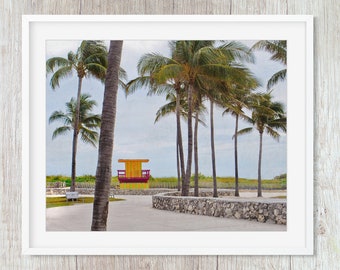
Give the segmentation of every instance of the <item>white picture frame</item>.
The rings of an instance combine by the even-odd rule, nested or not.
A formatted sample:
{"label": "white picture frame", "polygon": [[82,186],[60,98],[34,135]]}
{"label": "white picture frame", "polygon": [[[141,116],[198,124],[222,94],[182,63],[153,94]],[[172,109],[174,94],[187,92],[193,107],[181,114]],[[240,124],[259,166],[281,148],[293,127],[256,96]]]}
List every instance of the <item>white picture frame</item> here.
{"label": "white picture frame", "polygon": [[[24,15],[22,21],[22,105],[23,129],[22,208],[22,252],[26,255],[246,255],[313,255],[313,16],[261,16],[157,15],[78,16]],[[47,232],[45,228],[45,125],[45,87],[46,83],[45,66],[45,42],[52,39],[59,40],[81,40],[85,39],[108,40],[177,40],[182,39],[247,40],[287,40],[288,47],[287,108],[288,117],[287,148],[287,231],[283,232]],[[152,26],[153,31],[142,31]]]}

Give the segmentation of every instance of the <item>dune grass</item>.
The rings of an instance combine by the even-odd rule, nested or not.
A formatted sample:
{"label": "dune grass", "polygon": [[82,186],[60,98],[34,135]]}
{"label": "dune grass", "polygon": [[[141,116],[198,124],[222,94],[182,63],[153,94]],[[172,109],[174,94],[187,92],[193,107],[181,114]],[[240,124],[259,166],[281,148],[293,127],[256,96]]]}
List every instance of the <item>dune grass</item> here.
{"label": "dune grass", "polygon": [[[177,187],[177,177],[169,177],[155,178],[151,177],[149,181],[151,188],[162,187],[168,187],[173,188]],[[262,179],[262,189],[286,189],[286,176],[282,177],[277,177],[273,179]],[[218,188],[235,188],[235,177],[217,177],[217,184]],[[239,178],[239,185],[240,189],[257,189],[257,185],[258,183],[257,179]],[[213,180],[211,176],[206,176],[199,174],[199,188],[213,188]],[[192,176],[190,183],[190,187],[194,187],[194,180]]]}
{"label": "dune grass", "polygon": [[[151,175],[149,182],[151,188],[177,188],[177,177],[152,177]],[[271,179],[262,179],[262,189],[286,189],[286,175],[284,174]],[[70,177],[59,175],[54,176],[46,176],[46,183],[48,187],[56,186],[56,183],[61,183],[67,187],[69,187],[71,183]],[[76,182],[76,187],[90,188],[94,187],[95,180],[95,176],[89,175],[86,175],[77,177]],[[218,188],[234,188],[235,184],[235,180],[234,177],[217,177],[217,182]],[[257,189],[257,179],[253,179],[239,178],[239,185],[240,189]],[[199,188],[213,188],[213,180],[211,176],[205,176],[201,174],[199,176]],[[119,184],[117,176],[112,177],[111,184],[112,187],[116,187]],[[194,186],[194,182],[192,177],[190,185],[192,187]]]}

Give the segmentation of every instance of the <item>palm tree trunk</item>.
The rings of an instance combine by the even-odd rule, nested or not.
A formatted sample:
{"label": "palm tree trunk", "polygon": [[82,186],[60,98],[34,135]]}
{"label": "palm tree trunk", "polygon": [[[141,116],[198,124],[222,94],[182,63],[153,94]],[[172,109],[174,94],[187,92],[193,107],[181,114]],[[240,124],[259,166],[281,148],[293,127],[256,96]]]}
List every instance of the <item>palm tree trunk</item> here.
{"label": "palm tree trunk", "polygon": [[[180,168],[180,176],[182,184],[182,187],[184,184],[185,175],[184,158],[183,145],[181,128],[180,115],[181,108],[180,105],[180,95],[177,89],[176,94],[176,119],[177,139],[177,149],[178,153],[177,157],[179,158]],[[180,184],[178,184],[178,190],[180,190]]]}
{"label": "palm tree trunk", "polygon": [[198,122],[198,108],[196,108],[195,120],[194,133],[194,160],[195,166],[194,185],[194,196],[198,197],[199,196],[199,192],[198,181],[199,181],[198,176],[199,172],[198,157]]}
{"label": "palm tree trunk", "polygon": [[185,177],[184,184],[182,188],[182,196],[188,196],[189,194],[190,181],[191,173],[192,160],[193,144],[192,120],[192,102],[193,86],[189,84],[188,93],[188,147],[187,164]]}
{"label": "palm tree trunk", "polygon": [[214,103],[211,99],[210,102],[210,122],[211,142],[211,146],[212,164],[213,184],[213,197],[218,197],[217,187],[216,170],[216,163],[215,154],[214,135],[214,122],[213,113]]}
{"label": "palm tree trunk", "polygon": [[123,41],[110,41],[110,47],[108,57],[108,66],[105,83],[105,87],[103,103],[101,128],[99,141],[98,160],[96,175],[95,195],[94,199],[91,231],[106,231],[107,226],[107,222],[109,202],[110,186],[112,175],[112,159],[114,140],[114,130],[116,115],[116,109],[118,85],[119,80],[118,76],[120,65]]}
{"label": "palm tree trunk", "polygon": [[262,193],[261,178],[261,169],[262,153],[262,140],[263,134],[264,133],[260,132],[260,141],[259,152],[258,169],[258,197],[262,197]]}
{"label": "palm tree trunk", "polygon": [[73,192],[75,191],[76,173],[76,162],[77,146],[79,130],[80,110],[80,100],[81,96],[82,80],[83,79],[80,75],[78,78],[78,83],[77,100],[75,116],[73,137],[72,148],[72,159],[71,178],[71,184],[70,191]]}
{"label": "palm tree trunk", "polygon": [[178,140],[178,136],[176,133],[176,155],[177,171],[177,179],[178,177],[177,184],[177,190],[180,191],[181,189],[181,176],[180,165],[179,148]]}
{"label": "palm tree trunk", "polygon": [[234,149],[235,167],[235,196],[239,196],[239,184],[238,167],[238,155],[237,146],[237,142],[238,136],[237,138],[238,126],[238,120],[239,116],[240,115],[236,114],[235,132],[234,139]]}

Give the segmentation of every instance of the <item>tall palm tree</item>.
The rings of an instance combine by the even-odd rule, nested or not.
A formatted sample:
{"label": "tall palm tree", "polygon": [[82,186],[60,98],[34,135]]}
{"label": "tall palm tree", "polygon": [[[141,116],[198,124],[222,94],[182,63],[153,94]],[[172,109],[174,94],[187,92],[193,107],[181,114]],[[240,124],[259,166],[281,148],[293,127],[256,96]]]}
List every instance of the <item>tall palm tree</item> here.
{"label": "tall palm tree", "polygon": [[[272,54],[271,60],[278,62],[286,66],[287,64],[287,41],[285,40],[262,40],[257,42],[252,46],[251,50],[264,50]],[[287,71],[287,69],[286,68],[279,71],[272,75],[272,77],[268,80],[267,87],[268,90],[273,86],[279,82],[285,80]]]}
{"label": "tall palm tree", "polygon": [[[177,103],[180,102],[180,116],[187,122],[188,114],[187,115],[188,108],[187,103],[185,97],[179,98],[173,93],[166,94],[166,98],[169,102],[158,109],[156,116],[155,123],[159,121],[160,119],[169,115],[175,112],[177,117]],[[198,151],[197,147],[198,143],[197,144],[198,125],[199,123],[205,126],[204,117],[204,113],[207,111],[203,103],[199,103],[201,104],[195,106],[195,134],[194,138],[196,151],[195,149],[195,170],[198,177]],[[177,156],[177,163],[178,169],[177,167],[178,174],[180,174],[185,170],[181,170],[180,165],[181,158],[178,150],[176,154]],[[195,196],[198,196],[198,179],[195,172]],[[180,180],[183,175],[179,175],[178,178],[178,190],[180,190]],[[177,146],[180,146],[177,138]],[[179,130],[181,134],[181,129],[179,129]]]}
{"label": "tall palm tree", "polygon": [[215,59],[216,59],[213,45],[214,41],[177,41],[173,43],[174,47],[172,61],[160,69],[157,74],[157,79],[164,82],[170,79],[168,78],[176,78],[183,82],[187,91],[188,113],[188,148],[186,169],[185,178],[183,183],[182,194],[184,196],[188,196],[190,183],[193,147],[193,132],[192,128],[193,108],[193,100],[194,94],[199,92],[200,86],[207,82],[207,80],[221,79],[226,73],[226,67],[223,65],[217,65]]}
{"label": "tall palm tree", "polygon": [[238,161],[238,134],[239,118],[243,118],[247,116],[246,115],[244,109],[248,108],[250,103],[251,89],[249,88],[233,88],[225,103],[225,109],[222,115],[229,113],[235,117],[235,129],[233,137],[234,141],[234,154],[235,176],[235,196],[239,196],[239,184]]}
{"label": "tall palm tree", "polygon": [[[96,101],[90,99],[91,96],[88,94],[82,94],[80,97],[80,101],[79,120],[76,126],[76,111],[77,101],[73,98],[68,102],[66,104],[66,113],[62,111],[57,111],[53,112],[49,119],[49,123],[57,121],[62,122],[63,126],[58,127],[53,133],[52,138],[53,139],[60,135],[63,135],[70,131],[74,131],[78,139],[79,133],[82,141],[91,145],[96,146],[98,138],[98,132],[96,131],[100,126],[101,120],[101,116],[97,114],[91,114],[93,107],[96,106]],[[71,179],[71,184],[72,190],[75,190],[75,179]]]}
{"label": "tall palm tree", "polygon": [[[103,82],[104,82],[107,65],[107,50],[105,45],[102,41],[84,40],[80,45],[76,52],[69,51],[67,58],[59,57],[52,57],[46,61],[46,69],[47,73],[53,73],[50,82],[50,84],[53,90],[60,86],[58,85],[62,79],[72,76],[73,72],[76,72],[78,79],[78,86],[76,102],[75,120],[75,126],[78,126],[79,122],[80,103],[82,84],[83,79],[87,77],[93,77]],[[76,159],[78,136],[75,128],[73,135],[72,154],[72,170],[71,175],[72,183],[75,183],[76,171]],[[75,186],[72,185],[70,190],[75,191]]]}
{"label": "tall palm tree", "polygon": [[284,105],[279,102],[273,102],[271,93],[266,93],[264,94],[254,94],[252,101],[251,107],[252,113],[251,117],[246,117],[247,121],[253,125],[253,127],[246,128],[239,131],[238,130],[238,134],[243,134],[248,133],[255,129],[259,132],[259,147],[258,170],[258,197],[262,197],[261,174],[262,152],[263,137],[263,133],[265,132],[272,137],[277,140],[279,140],[280,135],[278,131],[286,132],[286,116],[284,110]]}
{"label": "tall palm tree", "polygon": [[[191,173],[192,157],[194,146],[193,138],[194,136],[192,127],[193,125],[193,117],[194,113],[193,100],[196,94],[202,90],[203,85],[208,83],[208,81],[224,80],[231,69],[240,70],[245,69],[241,66],[236,66],[231,67],[230,63],[226,63],[215,59],[230,59],[230,53],[235,46],[235,43],[229,43],[218,48],[213,47],[214,41],[175,41],[171,43],[172,53],[172,58],[167,58],[157,54],[146,54],[140,61],[142,68],[140,68],[140,74],[148,74],[150,78],[143,77],[143,80],[139,80],[139,83],[144,85],[150,82],[156,82],[157,85],[165,85],[169,82],[175,86],[180,84],[187,93],[186,99],[188,104],[188,148],[187,161],[185,175],[182,186],[182,195],[187,196],[189,191]],[[248,48],[245,50],[234,49],[234,58],[238,58],[242,53],[245,55],[251,55]]]}
{"label": "tall palm tree", "polygon": [[183,149],[182,136],[181,128],[180,119],[177,119],[177,115],[181,116],[186,119],[187,117],[187,113],[185,110],[186,105],[184,104],[185,100],[178,97],[177,93],[175,94],[171,92],[166,95],[166,100],[169,102],[158,109],[156,113],[155,123],[159,121],[162,118],[172,113],[176,114],[176,124],[177,122],[176,130],[177,128],[176,137],[176,153],[177,175],[178,181],[177,186],[177,190],[180,191],[181,189],[181,182],[183,178],[185,169],[184,168],[184,158],[182,157],[183,153]]}
{"label": "tall palm tree", "polygon": [[221,107],[225,106],[224,100],[229,97],[230,85],[241,85],[243,84],[253,77],[249,70],[244,67],[241,63],[244,61],[249,62],[253,62],[254,58],[252,53],[247,46],[239,42],[233,41],[229,42],[225,42],[216,48],[215,53],[215,58],[216,66],[223,66],[226,72],[223,77],[216,81],[209,82],[202,87],[204,93],[210,101],[210,130],[212,165],[213,187],[213,197],[218,197],[217,188],[217,180],[214,137],[214,105],[216,104]]}
{"label": "tall palm tree", "polygon": [[112,158],[114,142],[114,130],[116,115],[116,108],[119,79],[119,73],[123,41],[110,41],[110,46],[108,56],[108,69],[106,75],[102,114],[102,122],[99,141],[98,160],[96,175],[95,194],[93,208],[92,224],[91,229],[93,231],[106,231],[107,226],[107,222],[109,202],[110,185],[112,176]]}
{"label": "tall palm tree", "polygon": [[157,80],[161,82],[165,82],[172,79],[176,79],[184,85],[184,89],[187,91],[188,113],[188,146],[187,161],[185,175],[182,186],[182,196],[188,196],[190,183],[192,161],[193,145],[192,114],[193,106],[193,90],[195,82],[199,76],[200,73],[197,67],[198,67],[199,56],[193,57],[198,50],[213,43],[210,41],[176,41],[171,44],[173,54],[170,62],[160,68],[156,75]]}
{"label": "tall palm tree", "polygon": [[[176,153],[177,165],[178,183],[181,180],[183,185],[185,173],[184,156],[183,144],[180,119],[183,112],[182,109],[182,98],[186,85],[177,78],[169,78],[163,82],[159,82],[156,77],[157,72],[159,72],[160,68],[168,64],[173,63],[173,59],[156,53],[147,53],[140,58],[137,66],[138,72],[140,76],[127,83],[126,88],[127,94],[130,94],[141,88],[146,87],[148,88],[148,95],[158,94],[159,95],[166,94],[168,98],[170,96],[175,99],[175,103],[176,121]],[[164,106],[156,113],[157,117],[156,119],[160,118],[170,108],[174,108],[169,104]],[[174,51],[174,47],[172,42],[169,43],[173,55]],[[178,191],[180,186],[180,184],[178,184]]]}
{"label": "tall palm tree", "polygon": [[193,108],[195,124],[194,122],[194,135],[193,139],[194,149],[194,196],[198,197],[199,195],[199,169],[198,150],[198,126],[200,122],[201,122],[203,126],[207,126],[206,125],[204,121],[204,115],[207,111],[203,101],[203,97],[201,92],[195,92],[193,103],[194,108]]}
{"label": "tall palm tree", "polygon": [[235,118],[235,131],[233,136],[234,142],[234,154],[235,176],[235,196],[239,196],[239,186],[238,182],[239,178],[238,173],[238,156],[237,145],[238,137],[237,137],[239,118],[243,118],[246,117],[244,111],[245,108],[248,108],[251,101],[252,91],[261,85],[251,72],[244,72],[241,78],[237,79],[233,79],[228,82],[226,86],[229,91],[220,100],[221,102],[217,104],[224,109],[223,115],[227,113],[231,113]]}

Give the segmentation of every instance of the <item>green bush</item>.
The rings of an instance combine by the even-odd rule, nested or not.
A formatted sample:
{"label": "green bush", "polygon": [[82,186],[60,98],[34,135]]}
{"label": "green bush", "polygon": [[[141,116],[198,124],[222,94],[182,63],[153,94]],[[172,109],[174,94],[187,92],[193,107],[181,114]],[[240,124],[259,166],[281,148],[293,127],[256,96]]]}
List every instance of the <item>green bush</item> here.
{"label": "green bush", "polygon": [[[57,175],[49,175],[51,176],[46,176],[46,182],[47,186],[50,186],[57,182],[65,183],[66,187],[70,187],[71,185],[71,177],[67,176]],[[79,185],[80,186],[94,186],[95,184],[95,176],[89,175],[82,175],[84,176],[80,176],[76,177],[76,187],[78,183]],[[111,182],[111,186],[115,186],[119,184],[119,182],[117,176],[113,176]]]}

